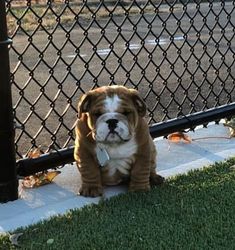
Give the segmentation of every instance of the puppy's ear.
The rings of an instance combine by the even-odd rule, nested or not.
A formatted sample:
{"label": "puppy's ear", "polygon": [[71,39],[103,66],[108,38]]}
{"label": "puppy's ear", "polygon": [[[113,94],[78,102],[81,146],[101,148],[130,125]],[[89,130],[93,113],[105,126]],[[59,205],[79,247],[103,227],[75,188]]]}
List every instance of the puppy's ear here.
{"label": "puppy's ear", "polygon": [[143,100],[140,96],[138,92],[139,91],[137,91],[133,89],[130,90],[132,98],[132,99],[135,105],[139,115],[142,117],[144,117],[145,116],[147,111],[147,107],[144,101]]}
{"label": "puppy's ear", "polygon": [[81,118],[82,113],[85,113],[89,111],[90,107],[91,100],[91,96],[88,92],[88,94],[84,94],[81,98],[78,104],[78,118]]}

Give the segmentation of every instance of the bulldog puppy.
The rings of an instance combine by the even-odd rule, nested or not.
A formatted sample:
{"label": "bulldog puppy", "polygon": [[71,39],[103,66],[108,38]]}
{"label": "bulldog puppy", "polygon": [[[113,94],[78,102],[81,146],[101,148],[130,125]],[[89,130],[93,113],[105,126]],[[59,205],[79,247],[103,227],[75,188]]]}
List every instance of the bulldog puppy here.
{"label": "bulldog puppy", "polygon": [[129,191],[135,191],[141,190],[146,191],[150,189],[150,184],[157,185],[163,183],[164,178],[156,174],[155,170],[156,166],[156,150],[154,144],[150,135],[148,125],[144,117],[146,113],[146,106],[136,90],[127,88],[122,86],[104,86],[88,92],[87,94],[83,95],[78,105],[78,119],[76,127],[76,136],[74,156],[79,170],[81,174],[82,184],[80,190],[80,195],[94,197],[102,195],[104,185],[116,185],[123,181],[129,180]]}

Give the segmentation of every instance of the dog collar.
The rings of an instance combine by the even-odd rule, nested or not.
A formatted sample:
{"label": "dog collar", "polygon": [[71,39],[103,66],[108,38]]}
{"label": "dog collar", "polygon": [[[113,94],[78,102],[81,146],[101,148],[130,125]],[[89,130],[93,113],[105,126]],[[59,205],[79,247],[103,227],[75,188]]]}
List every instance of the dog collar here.
{"label": "dog collar", "polygon": [[100,166],[103,167],[107,164],[110,159],[110,157],[106,149],[102,148],[98,146],[96,148],[96,155]]}

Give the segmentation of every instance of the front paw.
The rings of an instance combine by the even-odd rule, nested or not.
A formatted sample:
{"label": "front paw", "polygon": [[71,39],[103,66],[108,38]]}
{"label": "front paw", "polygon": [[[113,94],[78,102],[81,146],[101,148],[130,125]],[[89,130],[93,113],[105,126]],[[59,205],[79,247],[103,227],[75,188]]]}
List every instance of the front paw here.
{"label": "front paw", "polygon": [[86,185],[82,185],[82,186],[79,191],[79,194],[86,197],[94,197],[101,196],[103,194],[103,190],[101,186],[94,186]]}
{"label": "front paw", "polygon": [[157,174],[154,174],[150,176],[150,182],[151,186],[154,186],[163,184],[165,180],[165,178]]}

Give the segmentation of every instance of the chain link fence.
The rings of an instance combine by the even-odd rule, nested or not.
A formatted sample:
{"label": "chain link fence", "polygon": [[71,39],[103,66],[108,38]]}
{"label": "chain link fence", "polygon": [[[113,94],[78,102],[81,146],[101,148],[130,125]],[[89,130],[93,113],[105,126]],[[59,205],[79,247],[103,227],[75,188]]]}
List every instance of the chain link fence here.
{"label": "chain link fence", "polygon": [[16,123],[16,150],[19,158],[23,157],[30,149],[40,147],[43,152],[65,148],[73,144],[74,139],[73,130],[76,117],[77,102],[80,96],[88,90],[104,85],[120,84],[138,89],[147,104],[149,113],[147,120],[151,124],[187,116],[191,114],[234,102],[235,94],[235,1],[187,1],[182,0],[174,1],[145,0],[100,1],[96,0],[90,1],[49,0],[27,1],[6,0],[7,15],[9,36],[13,41],[10,51],[12,92],[14,105],[14,115]]}

